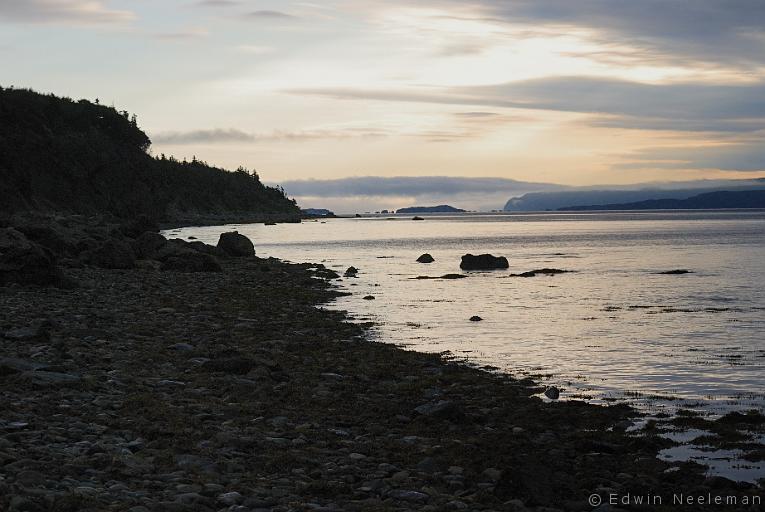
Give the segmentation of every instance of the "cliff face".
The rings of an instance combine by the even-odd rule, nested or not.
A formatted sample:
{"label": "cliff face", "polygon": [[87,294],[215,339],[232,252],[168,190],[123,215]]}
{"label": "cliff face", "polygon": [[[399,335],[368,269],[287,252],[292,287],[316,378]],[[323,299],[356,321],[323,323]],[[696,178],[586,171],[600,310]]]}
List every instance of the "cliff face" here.
{"label": "cliff face", "polygon": [[75,101],[25,90],[0,89],[0,213],[31,211],[88,214],[107,214],[122,218],[143,214],[168,222],[181,222],[186,219],[209,218],[261,218],[297,221],[300,215],[299,208],[278,189],[264,186],[256,175],[242,169],[232,172],[210,166],[202,162],[180,162],[173,159],[158,159],[148,154],[151,140],[137,125],[135,116],[83,100]]}

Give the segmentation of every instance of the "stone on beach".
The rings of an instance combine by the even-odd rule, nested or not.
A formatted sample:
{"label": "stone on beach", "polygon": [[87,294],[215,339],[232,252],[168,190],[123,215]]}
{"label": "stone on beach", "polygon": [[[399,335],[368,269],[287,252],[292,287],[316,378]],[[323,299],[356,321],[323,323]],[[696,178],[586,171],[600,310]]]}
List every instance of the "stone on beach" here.
{"label": "stone on beach", "polygon": [[217,247],[223,251],[229,256],[234,257],[247,257],[255,255],[255,251],[254,246],[250,239],[234,230],[233,232],[227,232],[220,235]]}

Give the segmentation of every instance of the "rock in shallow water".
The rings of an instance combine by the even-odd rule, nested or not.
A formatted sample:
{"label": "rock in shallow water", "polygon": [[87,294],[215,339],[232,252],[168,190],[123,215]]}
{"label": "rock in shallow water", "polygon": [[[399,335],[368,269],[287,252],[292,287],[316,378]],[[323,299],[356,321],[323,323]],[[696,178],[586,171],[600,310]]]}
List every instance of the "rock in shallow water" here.
{"label": "rock in shallow water", "polygon": [[551,386],[544,391],[544,395],[548,398],[552,400],[557,400],[560,396],[560,392],[558,388],[554,386]]}
{"label": "rock in shallow water", "polygon": [[509,268],[508,260],[503,256],[498,257],[490,254],[485,254],[477,255],[467,254],[462,257],[460,268],[464,270],[486,270],[505,269]]}
{"label": "rock in shallow water", "polygon": [[435,261],[433,257],[430,254],[426,253],[418,257],[416,261],[420,263],[431,263]]}

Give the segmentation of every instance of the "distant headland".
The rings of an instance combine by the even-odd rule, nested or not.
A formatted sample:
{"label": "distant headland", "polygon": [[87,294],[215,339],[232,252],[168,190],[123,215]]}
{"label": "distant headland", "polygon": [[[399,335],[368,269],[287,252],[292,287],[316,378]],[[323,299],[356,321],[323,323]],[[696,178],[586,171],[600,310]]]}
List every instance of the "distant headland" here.
{"label": "distant headland", "polygon": [[398,209],[395,213],[404,214],[435,213],[458,213],[465,212],[466,210],[457,208],[447,205],[438,205],[436,206],[417,206]]}

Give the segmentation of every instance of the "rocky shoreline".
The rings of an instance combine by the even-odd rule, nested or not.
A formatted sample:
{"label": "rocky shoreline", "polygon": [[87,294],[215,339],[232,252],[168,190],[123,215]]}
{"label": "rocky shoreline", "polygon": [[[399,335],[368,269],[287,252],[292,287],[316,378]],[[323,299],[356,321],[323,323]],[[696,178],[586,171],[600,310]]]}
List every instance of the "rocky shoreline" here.
{"label": "rocky shoreline", "polygon": [[[145,222],[117,226],[66,220],[45,231],[18,226],[32,249],[54,261],[57,277],[52,286],[29,285],[10,280],[0,287],[0,511],[292,511],[593,510],[593,493],[608,505],[611,496],[663,496],[663,506],[623,506],[632,510],[678,509],[672,495],[736,497],[739,510],[758,510],[753,500],[762,494],[757,486],[704,476],[703,467],[688,462],[672,466],[655,458],[657,451],[672,442],[647,432],[637,436],[624,432],[637,413],[626,406],[601,407],[578,402],[542,401],[537,384],[457,364],[437,355],[411,352],[367,340],[363,327],[349,322],[345,314],[320,308],[340,293],[331,282],[339,276],[321,265],[293,264],[250,256],[233,257],[225,248],[161,240]],[[708,506],[692,504],[682,510],[708,510]],[[598,510],[620,510],[603,504]]]}

